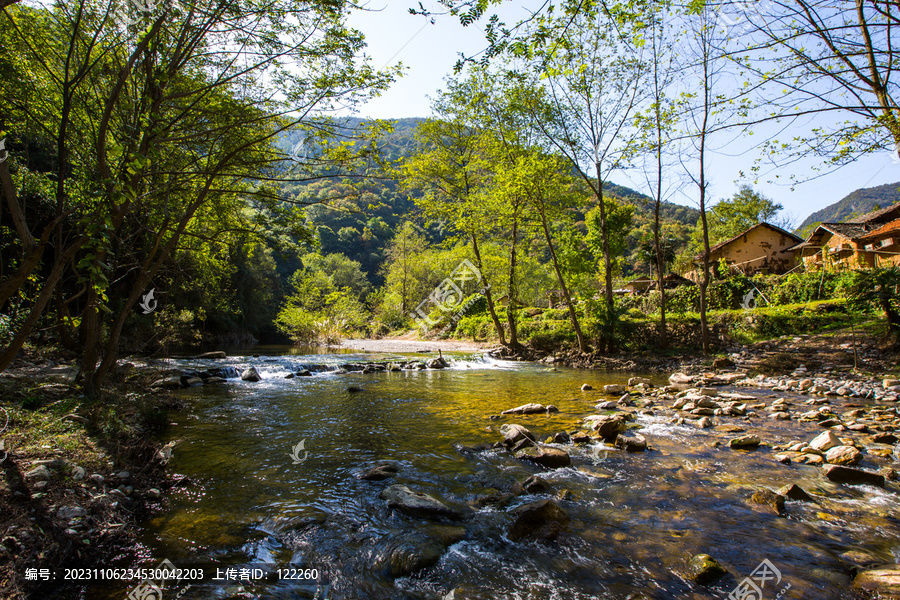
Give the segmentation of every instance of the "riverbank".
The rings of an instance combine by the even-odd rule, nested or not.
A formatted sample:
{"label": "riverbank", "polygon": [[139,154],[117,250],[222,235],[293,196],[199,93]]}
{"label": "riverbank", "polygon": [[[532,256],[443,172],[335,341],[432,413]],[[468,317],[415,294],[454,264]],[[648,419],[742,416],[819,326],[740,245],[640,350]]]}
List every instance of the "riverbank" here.
{"label": "riverbank", "polygon": [[84,581],[65,577],[63,569],[108,567],[114,557],[135,546],[139,531],[138,523],[150,512],[162,509],[165,494],[173,487],[187,483],[166,474],[167,450],[153,441],[154,432],[167,425],[167,412],[179,404],[171,397],[133,391],[121,381],[107,390],[103,403],[90,403],[69,379],[73,368],[70,360],[54,354],[26,353],[9,369],[0,375],[0,441],[0,507],[0,596],[6,600],[53,597],[59,600],[84,598]]}
{"label": "riverbank", "polygon": [[[219,361],[183,359],[184,372],[174,362],[133,360],[130,367],[124,362],[103,405],[89,405],[72,382],[73,362],[57,356],[30,354],[0,376],[0,426],[6,413],[11,418],[2,434],[6,449],[0,498],[11,510],[2,514],[0,596],[13,599],[55,597],[63,600],[84,596],[76,582],[26,582],[26,568],[60,570],[64,567],[108,565],[139,537],[138,523],[147,515],[169,511],[168,491],[192,485],[190,480],[166,475],[167,450],[153,441],[169,422],[167,411],[181,405],[167,392],[143,393],[154,383],[172,381],[185,390],[211,385],[256,386],[229,374],[227,381],[210,375]],[[877,339],[858,330],[781,338],[733,349],[721,356],[675,355],[606,357],[576,353],[545,354],[541,359],[551,374],[559,364],[623,373],[618,388],[578,392],[557,390],[597,405],[604,412],[665,417],[677,425],[710,432],[710,443],[728,447],[738,427],[758,436],[765,453],[779,463],[814,465],[828,453],[816,454],[810,427],[829,428],[859,451],[841,450],[851,460],[863,459],[863,468],[882,470],[890,487],[894,478],[884,444],[888,427],[900,427],[896,414],[897,384],[885,382],[900,375],[896,358],[880,347]],[[481,352],[484,346],[460,341],[422,341],[403,339],[351,340],[346,347],[383,354],[424,352],[432,355],[408,363],[330,365],[341,380],[353,383],[346,391],[364,392],[377,383],[373,378],[395,369],[434,370],[425,363],[437,352]],[[587,412],[562,429],[577,445],[564,444],[575,458],[598,439],[592,421],[577,426]],[[670,382],[673,388],[626,385],[628,372],[682,373]],[[296,373],[269,372],[266,377],[299,381],[320,375],[297,356]],[[708,386],[740,386],[752,391],[753,400],[709,392]],[[276,364],[264,356],[252,358],[261,371]],[[244,368],[243,356],[224,359],[231,369]],[[804,399],[779,402],[778,398],[792,393]],[[871,556],[852,568],[871,565]]]}

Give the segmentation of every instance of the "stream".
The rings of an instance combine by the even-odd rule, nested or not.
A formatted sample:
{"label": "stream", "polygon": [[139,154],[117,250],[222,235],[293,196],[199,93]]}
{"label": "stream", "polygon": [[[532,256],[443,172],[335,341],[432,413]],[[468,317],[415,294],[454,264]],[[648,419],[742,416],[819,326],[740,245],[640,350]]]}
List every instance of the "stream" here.
{"label": "stream", "polygon": [[[459,451],[458,445],[492,444],[502,439],[501,424],[518,422],[542,439],[561,431],[574,432],[599,400],[611,400],[595,389],[639,375],[665,386],[664,376],[576,370],[494,360],[478,355],[450,354],[451,368],[339,374],[341,364],[367,361],[425,359],[435,355],[311,354],[285,347],[254,348],[254,356],[174,362],[187,369],[255,365],[263,380],[252,384],[233,377],[224,384],[197,386],[175,392],[186,408],[173,412],[161,442],[176,442],[168,470],[185,477],[146,521],[140,547],[124,566],[153,568],[165,559],[180,569],[204,568],[204,581],[169,582],[163,595],[136,595],[134,582],[97,582],[86,592],[89,599],[236,599],[298,599],[535,600],[725,598],[766,559],[777,571],[779,579],[766,581],[762,598],[855,599],[843,553],[861,550],[887,563],[900,562],[900,521],[896,518],[898,487],[840,486],[827,481],[815,466],[779,464],[770,448],[735,452],[720,431],[670,423],[671,414],[638,415],[636,421],[651,447],[648,452],[628,453],[600,444],[553,444],[572,455],[571,466],[550,470],[517,459],[504,450]],[[549,482],[550,492],[520,495],[503,504],[474,508],[464,521],[443,522],[408,516],[388,508],[378,494],[389,485],[403,484],[463,507],[492,489],[506,491],[535,474]],[[552,497],[571,519],[555,541],[511,541],[507,535],[515,506]],[[722,417],[719,421],[746,426],[769,444],[810,439],[822,431],[815,423]],[[382,556],[390,544],[418,548],[436,538],[446,541],[434,565],[397,577],[392,576]],[[775,489],[791,482],[804,488],[817,502],[788,501],[786,518],[750,505],[746,497],[761,486]],[[690,583],[684,576],[686,561],[699,552],[713,555],[730,573],[705,587]],[[558,413],[488,418],[530,401],[557,406]],[[395,465],[397,475],[381,482],[358,478],[374,465]],[[252,574],[249,579],[213,579],[209,574],[230,568]],[[720,388],[769,398],[770,390]],[[312,376],[284,378],[303,369],[311,370]],[[596,391],[580,391],[585,382]]]}

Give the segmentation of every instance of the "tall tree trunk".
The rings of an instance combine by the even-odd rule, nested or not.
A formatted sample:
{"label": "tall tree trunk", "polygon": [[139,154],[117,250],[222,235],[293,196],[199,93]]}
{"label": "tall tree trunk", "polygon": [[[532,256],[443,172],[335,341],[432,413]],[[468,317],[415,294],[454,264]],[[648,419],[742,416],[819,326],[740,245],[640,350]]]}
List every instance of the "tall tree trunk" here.
{"label": "tall tree trunk", "polygon": [[48,276],[42,283],[41,291],[24,322],[19,328],[15,337],[0,355],[0,371],[5,370],[14,359],[16,355],[22,347],[43,313],[45,308],[51,299],[55,291],[55,287],[65,271],[66,266],[84,242],[84,238],[79,238],[63,253],[56,259]]}
{"label": "tall tree trunk", "polygon": [[599,205],[602,249],[604,257],[604,291],[606,310],[604,332],[602,342],[607,353],[614,352],[616,347],[613,330],[615,312],[612,279],[612,270],[608,234],[601,167],[598,161],[595,166],[597,180],[596,194]]}
{"label": "tall tree trunk", "polygon": [[510,261],[508,283],[508,294],[507,317],[510,338],[509,342],[511,348],[518,348],[519,344],[517,336],[517,309],[518,289],[516,275],[518,221],[514,216],[511,235],[511,240]]}
{"label": "tall tree trunk", "polygon": [[484,294],[486,299],[489,311],[500,341],[501,345],[507,346],[505,334],[501,323],[496,313],[491,291],[490,285],[487,279],[476,236],[473,232],[470,236],[473,244],[473,250],[477,263],[476,265],[481,273],[482,279],[485,283],[485,290]]}
{"label": "tall tree trunk", "polygon": [[668,344],[666,318],[666,297],[664,284],[665,272],[665,264],[662,251],[660,237],[660,215],[662,199],[662,142],[657,115],[657,132],[658,136],[657,157],[657,186],[654,213],[654,243],[657,266],[657,280],[660,297],[660,320],[659,331],[661,348],[665,349]]}
{"label": "tall tree trunk", "polygon": [[541,221],[543,230],[557,278],[567,304],[570,321],[575,332],[580,352],[588,352],[589,348],[582,332],[571,296],[562,273],[552,241],[552,237],[547,222],[544,210],[540,210]]}

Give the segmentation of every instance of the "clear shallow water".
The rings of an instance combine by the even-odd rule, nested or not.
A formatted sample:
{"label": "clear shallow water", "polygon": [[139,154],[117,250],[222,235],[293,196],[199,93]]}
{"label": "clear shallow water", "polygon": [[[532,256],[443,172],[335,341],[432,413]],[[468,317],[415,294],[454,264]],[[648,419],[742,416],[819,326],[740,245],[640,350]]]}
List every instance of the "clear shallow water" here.
{"label": "clear shallow water", "polygon": [[[337,355],[293,355],[231,358],[226,361],[187,361],[185,367],[255,364],[263,379],[256,384],[233,379],[224,385],[195,387],[178,392],[187,408],[173,414],[164,441],[178,441],[169,470],[186,476],[192,484],[172,490],[165,509],[148,518],[140,566],[152,567],[165,557],[179,567],[261,567],[269,577],[252,582],[196,582],[182,598],[312,598],[328,589],[328,598],[439,599],[455,589],[454,599],[723,598],[765,558],[780,570],[787,598],[852,598],[847,571],[836,555],[862,549],[890,563],[900,550],[896,489],[848,488],[826,482],[815,467],[777,464],[769,450],[738,452],[709,446],[723,434],[668,424],[662,416],[642,416],[637,420],[654,451],[636,454],[584,446],[560,446],[572,454],[572,466],[548,472],[496,450],[462,454],[453,446],[498,442],[502,423],[521,423],[543,438],[557,431],[574,431],[603,394],[579,391],[581,384],[623,383],[630,375],[571,370],[458,355],[451,370],[334,374],[341,363],[384,359],[386,355],[344,353]],[[463,523],[465,538],[451,545],[435,566],[394,580],[375,565],[381,547],[393,540],[446,534],[447,526],[390,512],[378,495],[388,484],[401,483],[463,505],[488,488],[505,489],[537,473],[553,486],[551,495],[523,495],[502,508],[483,508]],[[558,501],[572,519],[568,529],[555,543],[512,543],[505,535],[513,519],[506,511],[522,503],[552,496],[566,488],[572,498]],[[758,486],[778,487],[794,482],[821,499],[818,504],[789,502],[787,519],[750,506],[745,499]],[[730,570],[729,576],[706,588],[689,584],[679,576],[690,556],[709,552]],[[816,425],[756,420],[753,430],[771,444],[818,434]],[[557,405],[559,414],[512,416],[492,421],[488,416],[528,402]],[[380,482],[361,481],[356,475],[383,461],[398,466],[399,476]],[[319,580],[278,580],[277,568],[317,568]],[[89,598],[124,598],[132,586],[99,586],[88,593]],[[283,378],[303,367],[317,372],[313,377]],[[302,440],[301,463],[293,464],[292,451]],[[174,598],[179,588],[171,584],[163,597]],[[764,598],[776,597],[770,581]],[[744,425],[740,420],[722,418],[722,422]]]}

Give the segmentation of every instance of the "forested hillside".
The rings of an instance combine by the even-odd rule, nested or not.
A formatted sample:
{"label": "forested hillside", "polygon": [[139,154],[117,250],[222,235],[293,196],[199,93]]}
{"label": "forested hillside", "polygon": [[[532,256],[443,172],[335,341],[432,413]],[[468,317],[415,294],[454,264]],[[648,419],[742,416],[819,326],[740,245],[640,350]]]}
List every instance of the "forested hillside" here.
{"label": "forested hillside", "polygon": [[887,207],[900,201],[900,182],[868,188],[862,188],[854,191],[839,201],[809,215],[798,228],[801,236],[807,236],[813,226],[825,222],[842,222],[878,209]]}

